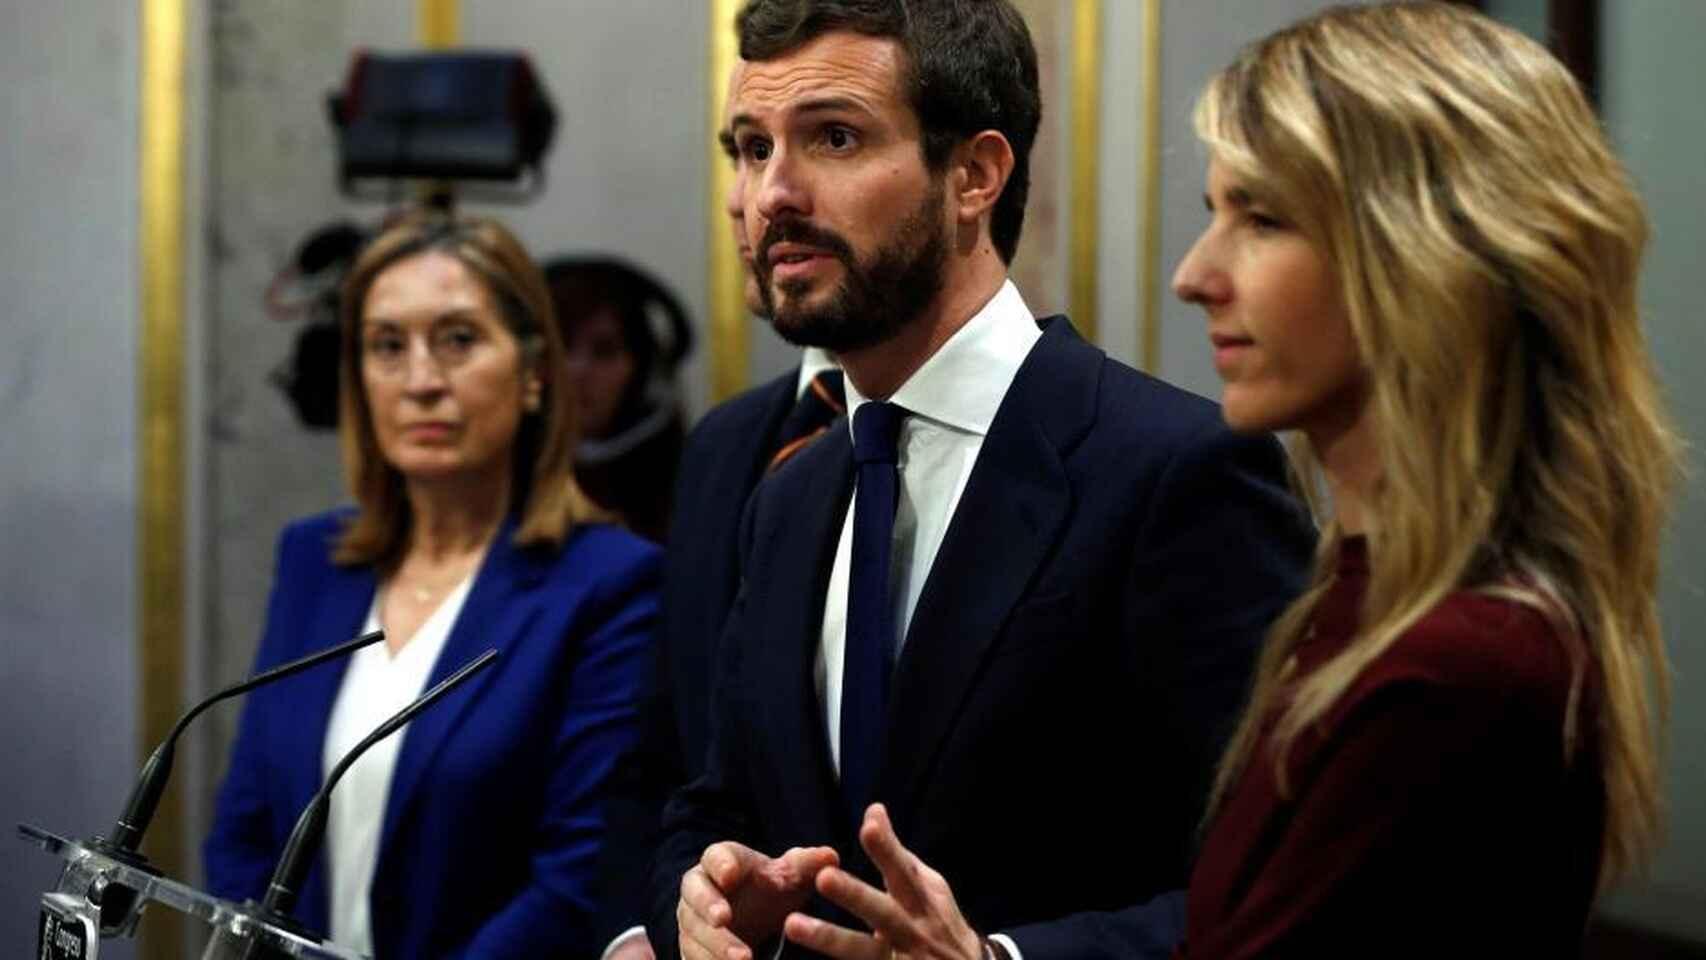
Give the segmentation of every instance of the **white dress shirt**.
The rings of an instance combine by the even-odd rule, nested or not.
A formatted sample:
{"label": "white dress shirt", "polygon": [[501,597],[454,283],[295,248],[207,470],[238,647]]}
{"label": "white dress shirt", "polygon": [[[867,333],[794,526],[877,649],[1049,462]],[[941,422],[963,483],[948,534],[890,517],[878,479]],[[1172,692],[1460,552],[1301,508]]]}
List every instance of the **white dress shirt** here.
{"label": "white dress shirt", "polygon": [[[1003,283],[997,294],[887,399],[908,411],[897,442],[899,485],[891,554],[890,599],[895,604],[897,662],[919,597],[992,422],[1019,369],[1042,334],[1032,313],[1010,280]],[[814,678],[825,715],[832,764],[839,774],[840,718],[854,506],[850,504],[841,532],[827,590]],[[850,430],[864,399],[850,378],[846,382]],[[1009,936],[992,934],[1015,960],[1024,960],[1020,949]]]}
{"label": "white dress shirt", "polygon": [[[1005,281],[995,296],[887,399],[908,411],[897,440],[899,487],[891,557],[890,598],[894,606],[898,657],[922,589],[995,414],[1025,358],[1041,335],[1034,316],[1011,281]],[[839,773],[839,731],[854,509],[850,504],[841,532],[827,590],[814,678],[825,714],[832,764]],[[846,381],[850,431],[864,399],[850,379]]]}
{"label": "white dress shirt", "polygon": [[[370,892],[390,784],[400,746],[407,731],[406,726],[371,746],[346,772],[331,794],[326,847],[329,872],[330,940],[371,956]],[[448,595],[394,656],[384,642],[370,645],[353,653],[332,710],[323,752],[323,777],[329,774],[347,751],[422,692],[474,581],[472,573]],[[377,590],[362,633],[379,629],[383,592]]]}
{"label": "white dress shirt", "polygon": [[838,363],[825,350],[815,347],[806,347],[802,351],[795,392],[796,399],[802,397],[815,377],[826,370],[840,369]]}

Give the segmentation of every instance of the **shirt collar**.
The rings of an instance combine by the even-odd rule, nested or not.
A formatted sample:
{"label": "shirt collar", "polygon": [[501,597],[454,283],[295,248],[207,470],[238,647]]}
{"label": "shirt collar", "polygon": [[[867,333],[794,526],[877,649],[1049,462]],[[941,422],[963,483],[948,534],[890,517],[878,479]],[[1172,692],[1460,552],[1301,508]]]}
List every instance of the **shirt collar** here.
{"label": "shirt collar", "polygon": [[796,401],[803,396],[813,379],[824,371],[838,369],[838,364],[826,351],[818,347],[805,347],[802,352],[795,392]]}
{"label": "shirt collar", "polygon": [[[1007,279],[995,295],[888,398],[914,415],[978,436],[986,435],[1001,402],[1023,362],[1041,334],[1034,317],[1014,284]],[[846,382],[849,431],[858,406],[866,401],[849,378]]]}

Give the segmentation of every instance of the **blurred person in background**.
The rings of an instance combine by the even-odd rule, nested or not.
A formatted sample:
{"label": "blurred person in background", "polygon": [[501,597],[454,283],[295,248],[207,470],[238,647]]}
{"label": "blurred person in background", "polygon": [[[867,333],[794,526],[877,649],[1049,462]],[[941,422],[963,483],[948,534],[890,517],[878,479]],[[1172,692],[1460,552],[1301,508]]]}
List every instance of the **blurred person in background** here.
{"label": "blurred person in background", "polygon": [[575,454],[575,473],[581,486],[594,500],[617,515],[631,530],[657,543],[666,539],[674,485],[683,442],[683,416],[675,376],[680,363],[692,347],[692,335],[685,311],[676,296],[643,270],[616,259],[588,257],[553,259],[544,270],[564,341],[569,383],[579,399],[580,441]]}

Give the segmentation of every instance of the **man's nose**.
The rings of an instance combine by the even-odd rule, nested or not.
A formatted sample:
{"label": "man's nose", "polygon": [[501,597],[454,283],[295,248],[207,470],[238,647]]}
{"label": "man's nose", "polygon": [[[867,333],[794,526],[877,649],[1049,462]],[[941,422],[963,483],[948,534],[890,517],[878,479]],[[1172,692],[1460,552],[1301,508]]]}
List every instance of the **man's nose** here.
{"label": "man's nose", "polygon": [[803,164],[796,161],[787,149],[778,149],[767,160],[761,173],[756,171],[745,186],[755,192],[756,211],[764,221],[771,222],[791,215],[805,217],[811,215],[811,197],[807,172]]}

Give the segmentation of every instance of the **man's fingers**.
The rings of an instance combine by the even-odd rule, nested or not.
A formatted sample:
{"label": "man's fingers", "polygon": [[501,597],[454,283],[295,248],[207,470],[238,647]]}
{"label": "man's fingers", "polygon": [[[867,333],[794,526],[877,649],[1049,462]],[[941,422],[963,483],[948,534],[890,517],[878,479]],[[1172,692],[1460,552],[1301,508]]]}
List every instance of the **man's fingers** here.
{"label": "man's fingers", "polygon": [[703,866],[691,868],[683,877],[680,893],[680,900],[685,907],[709,926],[724,927],[732,921],[732,908],[725,894],[711,879]]}
{"label": "man's fingers", "polygon": [[696,960],[751,960],[751,952],[743,942],[725,927],[710,924],[684,901],[678,902],[677,917],[679,933],[678,942],[684,958],[692,957]]}
{"label": "man's fingers", "polygon": [[720,960],[702,945],[692,940],[684,933],[678,938],[678,949],[683,960]]}
{"label": "man's fingers", "polygon": [[789,886],[800,885],[810,886],[819,871],[827,867],[839,865],[839,855],[832,847],[820,846],[818,847],[798,847],[787,850],[777,860],[781,869],[781,876],[785,878]]}
{"label": "man's fingers", "polygon": [[898,947],[914,941],[911,918],[906,909],[891,896],[838,868],[827,868],[818,874],[817,889],[823,896],[862,919],[875,931],[879,932]]}
{"label": "man's fingers", "polygon": [[869,806],[859,832],[860,843],[882,875],[886,889],[906,909],[913,912],[922,912],[926,904],[926,895],[920,880],[922,862],[901,844],[884,806],[880,803]]}
{"label": "man's fingers", "polygon": [[787,939],[808,949],[838,960],[879,960],[887,951],[872,936],[854,931],[796,912],[788,916],[784,924],[784,934]]}
{"label": "man's fingers", "polygon": [[742,881],[749,872],[766,859],[754,851],[738,843],[725,841],[710,845],[702,855],[700,864],[711,881],[722,891],[730,891]]}

